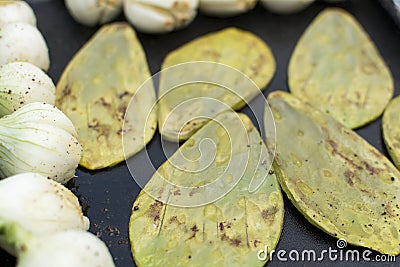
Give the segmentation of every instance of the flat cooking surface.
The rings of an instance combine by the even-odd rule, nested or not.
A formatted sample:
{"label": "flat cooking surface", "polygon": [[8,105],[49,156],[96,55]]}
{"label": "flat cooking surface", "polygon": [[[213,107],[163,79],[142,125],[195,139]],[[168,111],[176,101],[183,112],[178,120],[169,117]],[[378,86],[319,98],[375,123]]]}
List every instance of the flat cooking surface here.
{"label": "flat cooking surface", "polygon": [[[206,33],[222,29],[229,26],[234,26],[250,31],[259,36],[271,47],[278,65],[274,78],[266,90],[265,95],[274,90],[288,90],[287,81],[287,67],[292,50],[300,36],[319,11],[330,5],[319,1],[300,13],[287,16],[275,15],[258,6],[251,12],[234,18],[220,19],[199,15],[188,28],[164,35],[153,35],[137,34],[146,52],[152,75],[160,69],[161,62],[168,52],[191,40]],[[128,224],[132,204],[140,190],[130,175],[124,162],[114,167],[94,172],[79,168],[77,173],[78,177],[68,184],[81,201],[85,213],[91,220],[91,232],[95,233],[107,243],[118,267],[135,266],[131,255],[128,234]],[[51,59],[50,76],[57,82],[65,66],[76,52],[93,34],[98,29],[81,26],[72,19],[65,8],[62,0],[30,0],[38,18],[38,26],[48,43]],[[400,31],[390,17],[377,1],[367,0],[368,1],[354,0],[339,5],[355,16],[375,43],[392,72],[395,83],[395,95],[400,95]],[[277,250],[281,249],[288,252],[293,249],[300,251],[313,249],[318,253],[329,248],[336,249],[336,240],[310,224],[293,206],[284,196],[286,209],[284,228]],[[380,119],[356,131],[387,156],[381,135],[381,121]],[[400,257],[396,258],[397,262],[385,263],[372,262],[331,261],[325,256],[324,266],[398,266]],[[160,136],[156,135],[147,147],[156,167],[160,166],[165,160],[160,148]],[[268,266],[285,266],[289,263],[298,266],[315,266],[318,262],[279,262],[275,256]],[[0,250],[0,266],[15,266],[15,260]],[[359,247],[360,255],[365,250]],[[356,249],[349,245],[347,249]],[[118,20],[125,20],[122,16]],[[247,112],[246,107],[243,112]]]}

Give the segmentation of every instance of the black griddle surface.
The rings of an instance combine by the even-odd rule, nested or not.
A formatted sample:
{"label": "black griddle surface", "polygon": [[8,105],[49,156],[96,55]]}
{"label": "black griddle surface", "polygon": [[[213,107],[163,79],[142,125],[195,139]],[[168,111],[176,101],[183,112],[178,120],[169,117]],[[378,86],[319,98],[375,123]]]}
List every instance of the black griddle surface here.
{"label": "black griddle surface", "polygon": [[[262,8],[260,4],[251,12],[233,18],[221,19],[200,15],[186,29],[163,35],[137,34],[145,50],[152,74],[159,71],[162,60],[170,51],[204,34],[232,26],[250,31],[262,38],[271,47],[277,63],[275,76],[265,91],[265,95],[274,90],[288,90],[287,79],[287,67],[291,54],[298,39],[316,15],[326,7],[339,6],[353,14],[373,40],[390,69],[395,80],[395,96],[400,95],[400,30],[377,1],[369,0],[355,0],[333,5],[318,1],[300,13],[283,16],[275,15]],[[78,178],[74,179],[67,185],[78,197],[86,214],[91,220],[90,230],[106,242],[114,258],[116,266],[123,267],[135,266],[131,255],[128,233],[128,226],[132,203],[138,195],[140,189],[130,175],[124,162],[116,166],[98,171],[89,171],[79,167],[77,172]],[[31,0],[31,4],[37,15],[38,27],[47,41],[50,52],[51,62],[49,74],[56,83],[66,65],[86,41],[94,34],[98,27],[90,28],[78,24],[69,15],[62,0],[39,1]],[[336,249],[336,240],[310,224],[293,206],[285,195],[285,216],[283,232],[277,248],[290,252],[293,248],[299,251],[314,250],[318,253],[329,248]],[[396,258],[397,262],[383,263],[382,262],[330,261],[327,256],[323,262],[295,261],[281,262],[275,257],[266,266],[315,266],[320,263],[326,266],[398,266],[400,257]],[[381,134],[381,120],[379,119],[356,131],[387,156]],[[156,168],[166,161],[160,147],[160,137],[157,133],[147,147]],[[0,250],[0,266],[15,266],[15,259]],[[365,249],[348,246],[347,249],[358,249],[361,254]],[[249,114],[248,107],[241,111]],[[117,20],[124,20],[123,15]]]}

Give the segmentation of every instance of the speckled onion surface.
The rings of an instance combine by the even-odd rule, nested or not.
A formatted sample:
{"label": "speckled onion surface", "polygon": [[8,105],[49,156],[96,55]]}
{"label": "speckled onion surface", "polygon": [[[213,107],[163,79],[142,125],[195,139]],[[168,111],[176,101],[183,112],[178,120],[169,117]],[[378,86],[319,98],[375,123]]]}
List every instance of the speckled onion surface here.
{"label": "speckled onion surface", "polygon": [[278,91],[270,94],[268,100],[275,119],[277,133],[276,154],[274,167],[281,186],[297,209],[313,224],[332,236],[344,239],[351,244],[370,248],[385,254],[398,255],[400,251],[400,222],[399,218],[400,210],[400,173],[393,164],[376,149],[354,132],[340,124],[331,117],[323,113],[288,93]]}
{"label": "speckled onion surface", "polygon": [[383,117],[382,122],[382,126],[384,141],[387,149],[396,166],[400,169],[400,97],[397,97],[391,101],[385,111]]}
{"label": "speckled onion surface", "polygon": [[6,115],[10,114],[28,103],[38,102],[42,102],[54,105],[55,103],[55,94],[56,88],[51,78],[39,68],[34,65],[27,62],[12,62],[1,66],[0,67],[0,117]]}
{"label": "speckled onion surface", "polygon": [[[263,266],[265,262],[258,259],[257,252],[266,246],[270,249],[274,249],[278,243],[283,225],[284,209],[282,195],[276,177],[265,162],[266,148],[258,132],[247,116],[229,111],[217,116],[187,140],[173,156],[158,169],[134,203],[130,223],[130,237],[133,255],[137,266]],[[216,145],[215,161],[207,168],[198,172],[187,172],[192,168],[190,160],[180,169],[171,164],[180,156],[179,152],[191,160],[198,157],[198,148],[207,138],[212,139]],[[188,207],[176,206],[169,203],[191,203],[193,199],[200,198],[209,192],[225,186],[232,190],[217,200],[204,205]],[[221,173],[229,164],[226,153],[230,154],[233,161],[245,153],[249,153],[248,162],[243,174],[236,184],[232,172]],[[255,191],[248,190],[253,180],[261,177],[265,178]],[[213,182],[216,176],[224,177],[209,190],[200,186]],[[190,192],[177,188],[183,184],[192,188]],[[225,132],[227,128],[236,129],[229,138]],[[204,148],[203,153],[209,155],[212,151]],[[157,199],[150,196],[149,192],[156,195]],[[158,179],[158,175],[162,175],[165,180]],[[171,186],[166,181],[172,182],[175,186]],[[238,134],[244,129],[244,135]]]}
{"label": "speckled onion surface", "polygon": [[130,115],[130,122],[125,121],[124,131],[130,131],[123,133],[137,137],[125,151],[125,155],[130,156],[141,150],[152,137],[155,131],[157,122],[155,111],[147,119],[147,114],[155,102],[155,92],[153,86],[147,86],[148,90],[141,90],[138,96],[136,93],[143,82],[150,78],[150,74],[144,52],[133,29],[127,23],[114,23],[102,27],[74,57],[64,71],[57,86],[56,95],[56,105],[73,121],[78,133],[78,139],[84,149],[80,165],[89,169],[99,169],[119,163],[125,159],[122,144],[122,137],[125,112],[129,103],[134,96],[135,113]]}
{"label": "speckled onion surface", "polygon": [[293,94],[303,99],[322,111],[330,115],[349,128],[356,128],[364,125],[380,116],[386,106],[393,95],[394,86],[390,71],[373,43],[356,19],[344,10],[334,8],[330,8],[321,12],[314,20],[301,37],[291,57],[288,70],[288,76],[289,88]]}
{"label": "speckled onion surface", "polygon": [[[275,60],[269,47],[264,41],[252,33],[236,28],[229,28],[216,32],[214,32],[198,38],[169,53],[162,63],[162,70],[177,64],[193,61],[204,61],[221,63],[240,71],[243,75],[230,76],[230,71],[219,67],[199,64],[197,69],[187,69],[183,67],[178,71],[174,72],[174,79],[179,80],[181,76],[185,76],[185,80],[195,81],[205,77],[216,80],[221,85],[231,85],[232,92],[212,84],[206,85],[202,83],[182,85],[179,89],[171,91],[168,85],[174,80],[169,76],[161,74],[159,93],[159,115],[160,133],[169,140],[186,140],[208,120],[203,117],[211,117],[217,114],[217,110],[204,101],[205,98],[215,99],[235,109],[239,109],[265,89],[275,73]],[[182,107],[182,103],[195,98],[199,100],[186,108],[180,108],[179,113],[174,119],[170,118],[175,108]],[[247,83],[243,76],[247,76],[253,84]]]}
{"label": "speckled onion surface", "polygon": [[22,22],[12,22],[0,27],[0,65],[1,65],[13,62],[29,62],[45,71],[49,70],[50,61],[47,43],[39,30],[35,26]]}

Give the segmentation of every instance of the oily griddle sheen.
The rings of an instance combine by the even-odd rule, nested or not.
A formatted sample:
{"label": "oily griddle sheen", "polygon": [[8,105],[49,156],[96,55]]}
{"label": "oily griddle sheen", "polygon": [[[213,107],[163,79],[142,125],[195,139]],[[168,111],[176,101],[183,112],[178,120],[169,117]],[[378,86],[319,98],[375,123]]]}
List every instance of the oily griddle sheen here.
{"label": "oily griddle sheen", "polygon": [[397,97],[391,101],[385,111],[383,117],[382,122],[382,126],[384,141],[387,149],[396,166],[400,169],[400,110],[400,97]]}
{"label": "oily griddle sheen", "polygon": [[[150,74],[144,52],[132,28],[127,23],[114,23],[102,27],[78,52],[65,69],[57,86],[56,97],[56,104],[72,121],[78,132],[78,139],[84,149],[80,164],[89,169],[99,169],[116,164],[124,160],[124,153],[122,145],[122,134],[132,137],[129,146],[125,146],[125,154],[129,156],[141,150],[152,137],[156,127],[156,114],[152,113],[146,122],[147,115],[155,101],[155,91],[151,84],[145,92],[141,90],[135,95],[142,83],[149,78]],[[130,100],[135,94],[133,106],[136,114],[130,114],[123,131],[124,115]]]}
{"label": "oily griddle sheen", "polygon": [[[151,197],[147,192],[156,192],[160,198],[168,200],[172,198],[181,197],[183,202],[191,197],[196,197],[198,189],[194,188],[193,193],[186,195],[179,190],[172,187],[168,188],[165,183],[155,183],[156,173],[152,178],[134,202],[130,222],[130,237],[134,259],[138,266],[233,266],[262,266],[266,263],[257,259],[257,251],[266,247],[274,250],[279,240],[283,224],[284,209],[282,195],[275,176],[264,163],[263,159],[267,149],[256,129],[245,115],[239,114],[240,118],[245,126],[249,140],[233,141],[233,155],[241,150],[250,152],[248,166],[242,178],[230,192],[215,202],[206,205],[194,207],[181,207],[165,204]],[[228,139],[220,125],[214,121],[210,121],[181,146],[179,150],[190,158],[197,157],[199,142],[206,138],[213,138],[217,145],[216,162],[206,170],[196,173],[189,174],[173,167],[170,162],[165,162],[157,171],[167,179],[178,184],[199,185],[209,182],[216,173],[225,168],[227,163],[220,158],[227,146]],[[234,113],[224,113],[217,116],[224,125],[236,123]],[[250,193],[249,188],[250,181],[257,177],[266,177],[257,190]],[[228,186],[232,181],[227,174],[223,181]],[[174,154],[171,159],[176,158],[178,154]]]}
{"label": "oily griddle sheen", "polygon": [[343,238],[349,243],[370,248],[385,254],[398,255],[400,251],[400,173],[387,158],[358,135],[332,118],[288,93],[278,91],[270,94],[268,100],[275,119],[277,134],[277,147],[274,167],[281,185],[291,201],[297,208],[309,221],[329,234],[338,238]]}
{"label": "oily griddle sheen", "polygon": [[330,8],[321,12],[314,20],[302,36],[295,48],[289,64],[288,73],[289,88],[294,95],[310,103],[315,107],[328,114],[349,128],[356,128],[364,125],[380,116],[386,106],[393,95],[394,87],[390,71],[371,40],[356,20],[349,14],[342,9]]}
{"label": "oily griddle sheen", "polygon": [[[231,27],[220,31],[207,34],[192,41],[169,53],[162,63],[162,70],[182,63],[194,61],[204,61],[220,63],[236,69],[251,79],[252,84],[248,83],[241,75],[233,76],[231,72],[227,71],[220,67],[212,67],[199,64],[197,68],[182,68],[174,73],[174,77],[170,74],[161,76],[160,88],[159,117],[160,133],[166,138],[173,141],[187,139],[207,121],[206,117],[212,117],[220,112],[220,111],[204,99],[190,105],[185,109],[179,110],[176,119],[164,125],[171,111],[185,101],[200,97],[206,97],[219,100],[234,109],[239,109],[265,89],[275,73],[275,60],[269,47],[262,39],[250,32]],[[185,85],[172,92],[166,93],[170,89],[168,79],[180,79],[180,76],[185,76],[185,80],[197,80],[199,77],[216,81],[216,83],[227,86],[234,92],[209,84],[208,86],[203,83]]]}

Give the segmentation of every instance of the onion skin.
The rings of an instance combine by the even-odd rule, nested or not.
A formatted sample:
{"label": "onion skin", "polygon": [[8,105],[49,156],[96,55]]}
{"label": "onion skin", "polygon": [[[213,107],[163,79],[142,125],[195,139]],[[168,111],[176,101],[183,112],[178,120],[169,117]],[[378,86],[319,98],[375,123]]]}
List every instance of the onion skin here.
{"label": "onion skin", "polygon": [[197,14],[198,0],[175,0],[177,1],[169,0],[124,0],[124,12],[127,19],[137,30],[145,33],[158,34],[166,33],[183,28],[190,24],[193,21]]}
{"label": "onion skin", "polygon": [[[89,219],[83,215],[81,207],[77,198],[72,192],[62,185],[41,175],[34,173],[25,173],[10,177],[0,181],[0,224],[9,223],[17,223],[26,230],[38,236],[44,236],[51,235],[55,233],[72,229],[86,231],[89,227]],[[3,241],[0,234],[0,246],[6,248],[11,254],[16,255],[16,252],[11,243]],[[13,243],[21,241],[17,240]]]}
{"label": "onion skin", "polygon": [[65,4],[69,12],[74,19],[81,24],[88,26],[94,26],[104,24],[111,21],[115,18],[121,13],[122,9],[122,0],[65,0]]}
{"label": "onion skin", "polygon": [[9,23],[0,28],[0,34],[3,38],[0,38],[0,66],[7,63],[19,61],[32,63],[45,71],[49,70],[50,61],[48,49],[46,42],[39,30],[35,27],[29,24],[19,22]]}
{"label": "onion skin", "polygon": [[72,123],[66,115],[52,105],[43,103],[35,102],[26,105],[19,109],[15,112],[0,119],[0,178],[3,178],[20,173],[29,172],[36,172],[52,179],[60,183],[65,183],[74,177],[76,169],[80,160],[82,152],[82,148],[77,139],[77,133]]}
{"label": "onion skin", "polygon": [[247,12],[254,8],[257,3],[257,0],[200,0],[199,4],[199,8],[202,13],[212,16],[217,17],[230,17],[242,14]]}
{"label": "onion skin", "polygon": [[55,103],[55,86],[50,77],[39,68],[28,62],[12,62],[7,64],[0,66],[0,117],[10,114],[26,104],[36,102],[42,102],[54,105]]}
{"label": "onion skin", "polygon": [[0,3],[0,27],[8,23],[21,22],[29,24],[36,27],[36,17],[32,9],[27,2],[23,1],[2,0]]}
{"label": "onion skin", "polygon": [[281,14],[291,14],[299,12],[303,10],[311,4],[315,0],[265,0],[261,0],[261,4],[267,9],[274,13]]}
{"label": "onion skin", "polygon": [[33,267],[37,266],[44,267],[72,267],[90,267],[94,266],[101,267],[115,267],[114,263],[106,244],[94,235],[88,232],[68,230],[70,231],[61,232],[47,237],[34,240],[31,243],[27,244],[26,250],[20,252],[18,256],[17,267]]}

